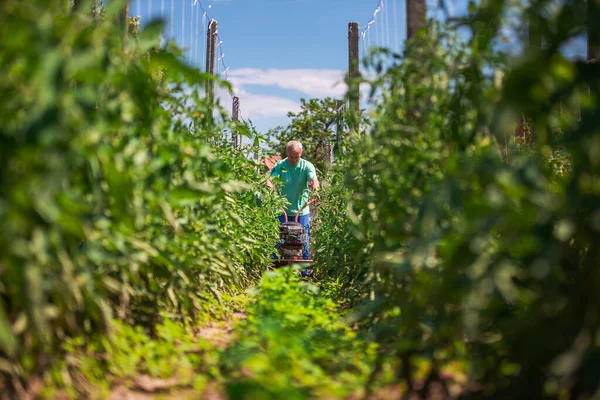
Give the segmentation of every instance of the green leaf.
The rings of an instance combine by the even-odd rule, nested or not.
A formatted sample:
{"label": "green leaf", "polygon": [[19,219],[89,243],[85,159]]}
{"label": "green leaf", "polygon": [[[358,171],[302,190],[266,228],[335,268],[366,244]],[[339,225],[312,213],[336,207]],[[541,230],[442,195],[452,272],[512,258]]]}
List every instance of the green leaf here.
{"label": "green leaf", "polygon": [[205,197],[214,193],[214,189],[209,185],[205,185],[197,184],[192,187],[189,185],[179,186],[169,192],[170,197],[175,203],[180,204],[193,204],[198,202],[201,198]]}

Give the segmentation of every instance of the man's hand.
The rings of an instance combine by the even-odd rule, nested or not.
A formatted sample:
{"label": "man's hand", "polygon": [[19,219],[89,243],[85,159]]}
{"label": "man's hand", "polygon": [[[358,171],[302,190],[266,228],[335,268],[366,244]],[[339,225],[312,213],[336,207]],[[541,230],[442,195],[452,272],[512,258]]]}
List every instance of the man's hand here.
{"label": "man's hand", "polygon": [[320,197],[319,193],[315,192],[314,192],[309,201],[309,204],[316,204],[320,203]]}
{"label": "man's hand", "polygon": [[320,197],[318,191],[320,187],[320,186],[319,182],[317,178],[315,178],[308,182],[308,186],[312,193],[311,194],[311,198],[309,201],[310,204],[315,204],[320,202]]}

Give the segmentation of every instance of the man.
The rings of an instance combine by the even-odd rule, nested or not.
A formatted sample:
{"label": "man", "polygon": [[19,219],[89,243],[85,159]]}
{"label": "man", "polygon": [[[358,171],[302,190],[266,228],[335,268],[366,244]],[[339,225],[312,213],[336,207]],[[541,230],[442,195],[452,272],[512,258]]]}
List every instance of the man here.
{"label": "man", "polygon": [[[290,220],[293,220],[297,212],[307,204],[310,198],[310,191],[315,192],[319,189],[319,183],[314,165],[308,161],[301,158],[303,149],[300,141],[289,141],[286,146],[286,152],[287,158],[282,160],[274,165],[270,173],[270,177],[278,177],[282,179],[283,183],[281,188],[282,194],[289,203],[285,210]],[[303,259],[309,259],[310,213],[309,206],[303,209],[298,218],[298,222],[303,225],[307,235],[307,242],[303,249]],[[281,223],[285,222],[285,218],[283,214],[278,217]],[[268,180],[267,185],[272,188],[273,186],[272,182]]]}

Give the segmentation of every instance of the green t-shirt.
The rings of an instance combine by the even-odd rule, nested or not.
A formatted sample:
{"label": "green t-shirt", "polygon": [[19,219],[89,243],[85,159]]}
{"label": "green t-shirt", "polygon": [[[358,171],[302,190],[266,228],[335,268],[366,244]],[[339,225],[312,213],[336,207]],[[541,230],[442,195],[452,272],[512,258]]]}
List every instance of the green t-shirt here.
{"label": "green t-shirt", "polygon": [[[289,217],[293,217],[308,201],[310,196],[308,182],[316,177],[316,171],[313,164],[301,158],[295,166],[291,166],[286,158],[276,164],[272,169],[270,175],[274,177],[279,177],[283,180],[282,189],[282,195],[287,199],[289,203],[286,208],[286,212]],[[310,213],[308,206],[299,215],[306,215]]]}

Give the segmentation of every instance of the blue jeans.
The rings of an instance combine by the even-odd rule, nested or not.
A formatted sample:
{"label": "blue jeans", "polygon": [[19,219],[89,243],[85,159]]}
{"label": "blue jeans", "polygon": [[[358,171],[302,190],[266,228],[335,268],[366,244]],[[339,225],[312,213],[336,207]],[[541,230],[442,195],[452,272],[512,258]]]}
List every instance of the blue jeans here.
{"label": "blue jeans", "polygon": [[[298,222],[303,225],[307,238],[306,244],[304,246],[302,255],[304,260],[309,259],[309,250],[310,228],[310,214],[305,215],[300,215],[298,218]],[[280,224],[285,222],[285,217],[282,213],[279,217]],[[293,222],[295,217],[288,217],[288,221]],[[275,247],[279,247],[279,243],[278,245]]]}

